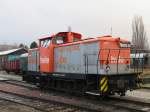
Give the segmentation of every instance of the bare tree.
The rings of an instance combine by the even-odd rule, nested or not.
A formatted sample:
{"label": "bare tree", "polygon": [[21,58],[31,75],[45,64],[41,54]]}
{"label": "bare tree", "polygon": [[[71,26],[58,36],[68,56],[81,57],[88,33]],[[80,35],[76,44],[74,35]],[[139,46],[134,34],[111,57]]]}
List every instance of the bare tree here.
{"label": "bare tree", "polygon": [[30,47],[31,49],[34,48],[38,48],[38,45],[35,41],[31,43]]}
{"label": "bare tree", "polygon": [[21,43],[19,46],[19,48],[24,48],[24,44]]}
{"label": "bare tree", "polygon": [[18,48],[18,45],[16,43],[12,44],[10,44],[4,43],[0,45],[0,51],[4,51],[12,49],[14,49]]}
{"label": "bare tree", "polygon": [[20,43],[18,47],[21,48],[27,49],[28,51],[28,46],[22,43]]}
{"label": "bare tree", "polygon": [[136,16],[133,18],[132,25],[132,43],[135,48],[140,49],[148,49],[148,40],[146,35],[146,31],[145,30],[143,21],[142,16]]}

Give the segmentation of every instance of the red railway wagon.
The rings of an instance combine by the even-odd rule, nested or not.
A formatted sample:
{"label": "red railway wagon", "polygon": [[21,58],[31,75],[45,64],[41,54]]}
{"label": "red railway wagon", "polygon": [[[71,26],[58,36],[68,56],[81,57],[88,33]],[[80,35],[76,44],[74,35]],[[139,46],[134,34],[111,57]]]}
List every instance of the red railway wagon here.
{"label": "red railway wagon", "polygon": [[7,61],[6,60],[5,66],[8,67],[4,69],[7,71],[7,73],[12,72],[10,71],[17,73],[15,74],[19,73],[20,69],[20,63],[18,59],[17,59],[10,61],[11,60]]}
{"label": "red railway wagon", "polygon": [[7,72],[7,73],[12,72],[19,73],[20,71],[20,60],[19,62],[20,55],[27,52],[27,50],[23,48],[17,48],[19,49],[14,49],[6,51],[0,52],[0,56],[1,64],[0,62],[1,68],[1,70],[3,70]]}
{"label": "red railway wagon", "polygon": [[121,95],[125,95],[125,91],[134,89],[137,87],[138,79],[138,74],[141,72],[133,72],[137,70],[130,69],[130,42],[126,40],[120,38],[116,38],[109,36],[105,36],[94,38],[82,39],[82,35],[77,33],[71,32],[61,32],[57,34],[49,37],[43,38],[39,40],[39,65],[40,71],[36,74],[29,72],[25,77],[31,81],[33,80],[28,78],[32,77],[31,76],[35,78],[34,82],[41,86],[40,87],[57,89],[57,90],[73,92],[78,93],[93,93],[97,92],[101,95],[109,95],[117,93]]}

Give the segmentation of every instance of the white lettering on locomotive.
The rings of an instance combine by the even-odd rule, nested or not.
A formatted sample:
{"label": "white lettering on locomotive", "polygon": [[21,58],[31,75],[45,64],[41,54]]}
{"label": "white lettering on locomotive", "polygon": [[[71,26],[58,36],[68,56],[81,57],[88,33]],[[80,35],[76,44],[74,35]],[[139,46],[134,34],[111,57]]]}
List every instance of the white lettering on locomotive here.
{"label": "white lettering on locomotive", "polygon": [[111,56],[111,63],[116,64],[118,61],[119,64],[123,64],[125,60],[121,57],[120,56],[118,57]]}
{"label": "white lettering on locomotive", "polygon": [[40,63],[44,64],[48,64],[49,62],[49,58],[47,57],[41,57],[40,59]]}

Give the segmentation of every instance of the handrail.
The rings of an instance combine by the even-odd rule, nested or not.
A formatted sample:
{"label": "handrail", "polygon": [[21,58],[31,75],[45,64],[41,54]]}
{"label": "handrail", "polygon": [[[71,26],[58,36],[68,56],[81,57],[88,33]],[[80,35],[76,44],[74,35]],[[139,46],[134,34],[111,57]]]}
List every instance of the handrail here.
{"label": "handrail", "polygon": [[[97,74],[99,74],[99,63],[102,63],[101,67],[102,66],[105,64],[105,65],[109,65],[110,64],[109,61],[115,61],[117,62],[116,65],[117,66],[116,71],[118,75],[119,71],[119,60],[122,59],[128,60],[129,58],[131,61],[132,57],[128,58],[126,57],[122,58],[120,57],[121,51],[126,50],[128,49],[125,48],[121,48],[117,49],[99,49],[98,53],[93,53],[93,54],[91,53],[83,55],[85,56],[85,71],[86,75],[89,71],[88,72],[89,66],[89,61],[88,56],[91,55],[97,55],[97,57],[96,64],[95,64],[97,68]],[[139,72],[139,61],[142,59],[142,73],[143,71],[143,66],[144,64],[143,59],[144,58],[140,58],[140,54],[144,52],[137,52],[139,51],[143,51],[141,50],[134,50],[135,52],[134,51],[135,55],[135,59],[136,58],[134,62],[133,61],[134,72]],[[114,50],[117,51],[118,49],[118,54],[116,54],[117,58],[118,59],[109,59],[111,52],[112,51]],[[108,51],[106,54],[107,58],[106,56],[106,59],[100,59],[101,53],[101,52],[105,50],[109,50]],[[139,54],[139,55],[136,54],[140,53]],[[137,60],[137,65],[136,63]]]}
{"label": "handrail", "polygon": [[120,53],[120,48],[119,51],[117,59],[117,75],[118,73],[118,66]]}

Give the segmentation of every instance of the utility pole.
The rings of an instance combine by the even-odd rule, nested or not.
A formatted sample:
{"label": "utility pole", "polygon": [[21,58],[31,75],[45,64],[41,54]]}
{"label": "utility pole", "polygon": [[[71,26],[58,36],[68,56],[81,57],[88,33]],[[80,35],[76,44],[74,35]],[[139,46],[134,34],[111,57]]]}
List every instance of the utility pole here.
{"label": "utility pole", "polygon": [[112,37],[112,26],[111,29],[109,30],[111,30],[110,34]]}

